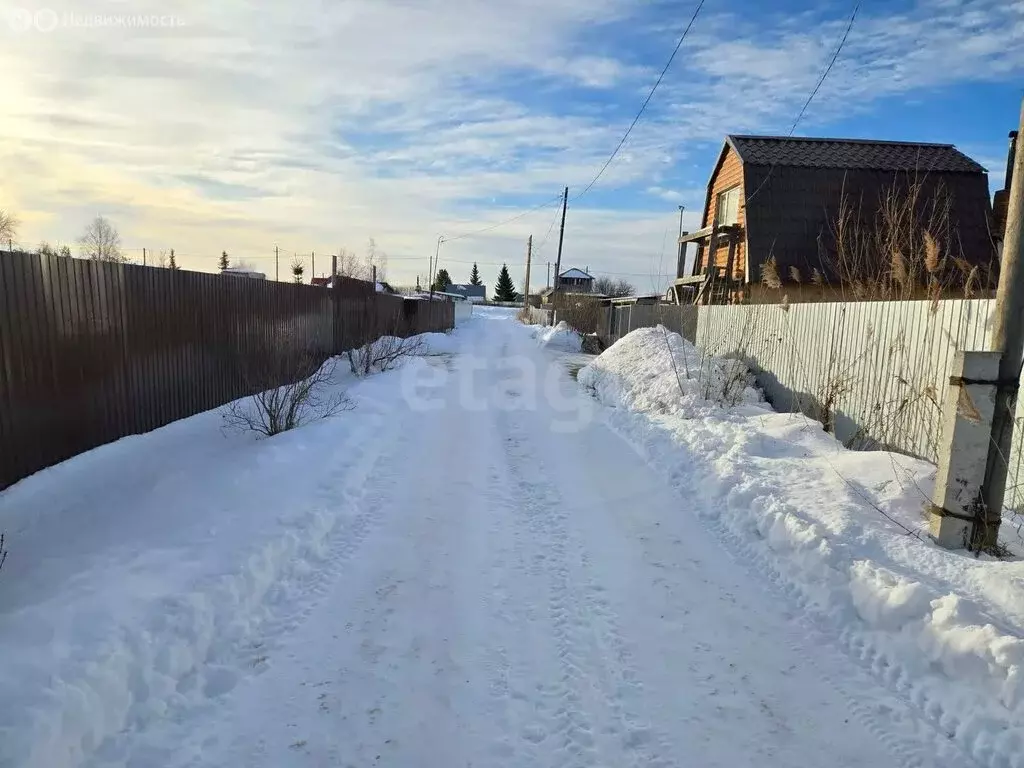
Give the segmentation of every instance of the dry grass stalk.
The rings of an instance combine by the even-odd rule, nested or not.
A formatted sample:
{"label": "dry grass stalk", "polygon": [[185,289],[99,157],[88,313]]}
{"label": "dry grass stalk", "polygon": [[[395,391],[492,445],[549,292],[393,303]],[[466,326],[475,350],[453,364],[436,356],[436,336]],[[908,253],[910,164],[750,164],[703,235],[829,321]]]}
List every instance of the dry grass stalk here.
{"label": "dry grass stalk", "polygon": [[[887,300],[906,300],[914,298],[927,298],[932,301],[962,295],[973,267],[964,256],[952,214],[952,198],[943,184],[912,174],[895,174],[892,182],[880,195],[877,205],[871,206],[868,214],[862,200],[854,200],[844,191],[835,220],[830,223],[831,247],[821,246],[820,256],[836,279],[841,294],[850,289],[856,299]],[[972,290],[977,291],[986,279],[986,268],[982,265],[971,282]]]}
{"label": "dry grass stalk", "polygon": [[795,266],[791,266],[789,272],[791,280],[799,285],[802,282],[800,270]]}
{"label": "dry grass stalk", "polygon": [[898,249],[893,249],[891,259],[891,275],[893,282],[897,283],[901,288],[905,288],[909,287],[910,281],[910,274],[906,260],[903,255]]}
{"label": "dry grass stalk", "polygon": [[783,311],[789,311],[790,307],[790,300],[788,294],[784,294],[781,301],[780,305]]}
{"label": "dry grass stalk", "polygon": [[978,266],[973,266],[968,274],[964,287],[964,294],[965,298],[972,298],[976,295],[980,282],[980,271]]}
{"label": "dry grass stalk", "polygon": [[938,243],[934,237],[929,231],[925,230],[923,234],[925,255],[924,260],[925,267],[930,275],[934,275],[938,272],[942,265],[939,258],[940,251]]}
{"label": "dry grass stalk", "polygon": [[767,287],[776,290],[782,288],[782,282],[779,274],[775,257],[771,256],[761,265],[762,280]]}

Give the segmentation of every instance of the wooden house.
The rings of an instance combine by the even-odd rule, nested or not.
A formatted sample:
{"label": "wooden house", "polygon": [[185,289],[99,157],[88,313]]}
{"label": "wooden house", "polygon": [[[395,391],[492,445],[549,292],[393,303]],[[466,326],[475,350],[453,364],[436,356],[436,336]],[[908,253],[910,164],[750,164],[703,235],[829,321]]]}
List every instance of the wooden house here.
{"label": "wooden house", "polygon": [[[896,197],[906,196],[909,215],[919,239],[927,228],[942,250],[945,286],[964,281],[972,266],[983,267],[990,282],[996,269],[987,171],[951,145],[881,141],[732,135],[727,137],[709,180],[700,230],[680,236],[676,279],[666,298],[684,303],[777,302],[783,293],[792,301],[834,300],[841,292],[848,299],[850,284],[865,281],[869,272],[874,278],[888,280],[888,260],[893,256],[859,241],[856,245],[871,256],[861,259],[857,274],[843,261],[850,247],[844,227],[875,237]],[[697,246],[688,268],[687,245]],[[960,277],[949,277],[955,263]]]}

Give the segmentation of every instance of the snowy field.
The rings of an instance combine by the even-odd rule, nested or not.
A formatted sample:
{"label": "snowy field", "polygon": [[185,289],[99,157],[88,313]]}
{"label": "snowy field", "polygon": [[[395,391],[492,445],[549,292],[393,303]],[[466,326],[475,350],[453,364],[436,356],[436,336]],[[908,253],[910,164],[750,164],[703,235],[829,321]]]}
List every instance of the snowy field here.
{"label": "snowy field", "polygon": [[[703,361],[680,337],[649,329],[623,339],[572,380],[560,358],[571,346],[565,335],[539,340],[507,310],[477,306],[474,316],[449,336],[431,335],[425,356],[382,375],[341,381],[355,409],[268,440],[223,431],[219,412],[207,413],[89,452],[0,492],[0,522],[12,550],[0,581],[0,767],[487,766],[1024,766],[1024,569],[1020,562],[995,562],[939,550],[914,535],[924,525],[915,493],[930,481],[929,467],[902,456],[846,452],[806,419],[772,413],[729,363]],[[686,375],[707,363],[706,377]]]}

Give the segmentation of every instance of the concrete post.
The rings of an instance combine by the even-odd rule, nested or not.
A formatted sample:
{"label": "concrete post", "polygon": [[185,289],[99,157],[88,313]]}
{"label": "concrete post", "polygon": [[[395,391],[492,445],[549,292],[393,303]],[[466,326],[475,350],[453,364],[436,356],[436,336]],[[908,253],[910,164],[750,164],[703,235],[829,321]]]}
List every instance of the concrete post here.
{"label": "concrete post", "polygon": [[975,525],[984,510],[983,491],[996,395],[996,386],[1001,356],[1000,352],[956,352],[941,416],[941,433],[943,444],[940,449],[938,471],[930,508],[930,534],[939,545],[949,549],[969,548],[976,536]]}

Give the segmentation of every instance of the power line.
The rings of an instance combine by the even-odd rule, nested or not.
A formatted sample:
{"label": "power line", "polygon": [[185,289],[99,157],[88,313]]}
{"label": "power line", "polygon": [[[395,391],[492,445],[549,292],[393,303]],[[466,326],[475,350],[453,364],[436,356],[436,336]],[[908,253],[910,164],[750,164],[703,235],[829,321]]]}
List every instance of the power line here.
{"label": "power line", "polygon": [[476,230],[458,235],[443,238],[443,242],[452,242],[484,233],[518,220],[530,214],[540,210],[550,205],[561,198],[561,193],[559,195],[509,218]]}
{"label": "power line", "polygon": [[673,62],[696,19],[704,5],[705,0],[700,0],[686,27],[678,41],[672,53],[637,114],[614,150],[591,182],[577,195],[573,198],[574,202],[584,196],[594,186],[617,155],[642,116]]}
{"label": "power line", "polygon": [[548,240],[553,230],[559,219],[560,213],[560,209],[556,208],[555,211],[555,215],[549,228],[540,243],[534,250],[535,255],[539,254],[541,250]]}
{"label": "power line", "polygon": [[[854,24],[861,5],[861,0],[857,0],[843,35],[832,57],[815,86],[800,110],[786,137],[792,137],[796,129],[819,90],[829,75],[846,43]],[[746,198],[745,203],[749,203],[761,190],[771,177],[776,164],[773,163],[761,184]]]}

